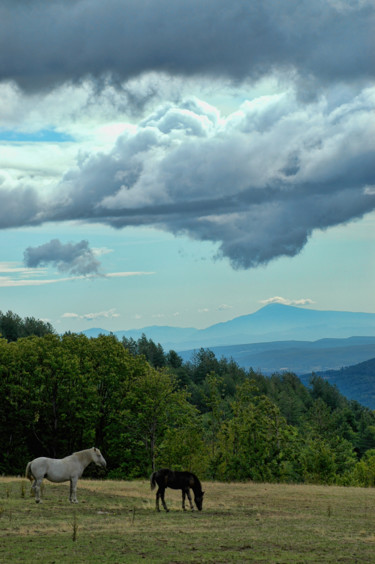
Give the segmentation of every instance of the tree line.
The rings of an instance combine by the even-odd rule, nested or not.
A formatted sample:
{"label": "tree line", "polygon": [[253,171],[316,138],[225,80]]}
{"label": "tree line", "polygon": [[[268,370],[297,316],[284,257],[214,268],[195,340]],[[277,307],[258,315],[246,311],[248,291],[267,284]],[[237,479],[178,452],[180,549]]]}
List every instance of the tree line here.
{"label": "tree line", "polygon": [[166,352],[144,335],[137,341],[130,339],[119,340],[113,335],[89,338],[81,334],[58,335],[49,328],[44,334],[0,339],[0,474],[23,474],[27,461],[37,456],[61,457],[94,445],[101,449],[108,462],[108,477],[128,479],[148,476],[152,469],[163,466],[191,470],[204,479],[319,483],[370,486],[375,485],[375,412],[342,396],[336,387],[319,377],[312,375],[310,386],[306,388],[294,374],[286,373],[265,377],[259,371],[241,369],[232,359],[217,359],[212,351],[200,348],[189,362],[184,362],[175,351]]}

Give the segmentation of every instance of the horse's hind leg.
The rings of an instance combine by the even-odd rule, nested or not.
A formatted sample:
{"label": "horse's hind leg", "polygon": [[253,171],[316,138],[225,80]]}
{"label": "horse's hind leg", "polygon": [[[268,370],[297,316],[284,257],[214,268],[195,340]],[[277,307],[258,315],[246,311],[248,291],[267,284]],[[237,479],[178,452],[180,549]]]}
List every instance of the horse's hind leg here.
{"label": "horse's hind leg", "polygon": [[169,510],[167,506],[164,498],[165,490],[163,490],[161,497],[162,503],[164,508],[166,512],[169,512]]}
{"label": "horse's hind leg", "polygon": [[38,478],[40,479],[35,479],[35,480],[32,486],[32,490],[34,491],[35,495],[35,499],[36,503],[40,503],[42,501],[40,495],[40,490],[43,478]]}
{"label": "horse's hind leg", "polygon": [[159,513],[160,511],[159,501],[160,495],[160,487],[159,487],[156,494],[156,509]]}
{"label": "horse's hind leg", "polygon": [[187,491],[183,490],[182,491],[182,507],[183,511],[186,511],[185,503],[186,497],[187,496],[189,497],[188,489]]}
{"label": "horse's hind leg", "polygon": [[159,502],[159,498],[161,499],[163,507],[167,513],[170,510],[168,509],[164,499],[165,489],[162,489],[160,486],[159,488],[156,495],[156,507],[157,511],[160,511]]}

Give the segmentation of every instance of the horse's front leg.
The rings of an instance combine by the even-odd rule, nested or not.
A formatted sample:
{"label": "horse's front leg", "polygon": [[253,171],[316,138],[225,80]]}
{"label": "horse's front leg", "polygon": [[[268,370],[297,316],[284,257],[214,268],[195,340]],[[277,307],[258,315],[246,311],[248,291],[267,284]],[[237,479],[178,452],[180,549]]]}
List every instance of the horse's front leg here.
{"label": "horse's front leg", "polygon": [[184,490],[182,490],[182,507],[183,511],[186,511],[185,504],[185,499],[186,495]]}
{"label": "horse's front leg", "polygon": [[70,483],[70,498],[69,498],[71,503],[78,503],[78,502],[76,495],[76,490],[78,478],[71,478]]}

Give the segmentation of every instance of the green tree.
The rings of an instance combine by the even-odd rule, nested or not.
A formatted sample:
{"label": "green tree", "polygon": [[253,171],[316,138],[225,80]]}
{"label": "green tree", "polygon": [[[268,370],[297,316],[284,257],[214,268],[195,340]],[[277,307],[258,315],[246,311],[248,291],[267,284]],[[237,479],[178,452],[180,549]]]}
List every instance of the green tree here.
{"label": "green tree", "polygon": [[179,389],[176,378],[167,370],[156,370],[149,365],[143,364],[142,368],[126,387],[117,393],[121,399],[118,410],[112,411],[112,417],[109,429],[111,437],[110,448],[118,469],[117,474],[122,475],[142,476],[155,469],[162,442],[168,429],[181,429],[191,417],[195,410],[188,401],[186,391]]}
{"label": "green tree", "polygon": [[287,466],[293,466],[297,441],[296,431],[286,423],[279,410],[265,395],[259,395],[258,389],[249,381],[245,381],[238,389],[233,406],[233,417],[223,425],[220,435],[220,445],[222,460],[219,469],[221,476],[226,479],[251,479],[259,481],[269,480],[274,481],[281,478],[287,479],[286,473],[293,473]]}
{"label": "green tree", "polygon": [[5,314],[0,313],[0,335],[9,341],[15,341],[21,336],[22,326],[22,318],[18,315],[10,311]]}
{"label": "green tree", "polygon": [[218,439],[220,430],[230,411],[230,407],[225,399],[225,391],[224,378],[219,376],[211,371],[206,377],[202,385],[203,400],[205,405],[205,412],[202,419],[204,427],[205,440],[209,454],[210,464],[210,473],[211,477],[215,478],[218,461],[217,453]]}
{"label": "green tree", "polygon": [[314,439],[310,438],[305,444],[300,456],[302,475],[306,482],[317,483],[324,483],[329,484],[335,482],[336,470],[335,455],[334,451],[327,442],[321,439]]}
{"label": "green tree", "polygon": [[31,431],[33,419],[33,411],[30,402],[28,383],[23,374],[18,352],[17,342],[8,343],[5,339],[0,339],[0,436],[1,446],[0,461],[0,472],[8,474],[23,472],[28,455],[28,449],[27,438]]}
{"label": "green tree", "polygon": [[0,336],[6,339],[10,342],[15,341],[20,338],[33,335],[38,336],[43,336],[50,333],[54,333],[54,329],[50,323],[35,319],[34,317],[27,317],[23,319],[17,314],[9,311],[4,315],[0,310]]}
{"label": "green tree", "polygon": [[351,477],[351,484],[358,486],[365,487],[375,487],[375,449],[370,449],[364,456],[362,460],[358,462],[353,470]]}
{"label": "green tree", "polygon": [[207,474],[207,469],[209,460],[206,445],[203,439],[204,432],[201,419],[195,407],[185,401],[183,412],[179,411],[179,418],[166,428],[158,452],[156,462],[157,466],[161,467],[165,466],[177,470],[189,470],[201,476]]}

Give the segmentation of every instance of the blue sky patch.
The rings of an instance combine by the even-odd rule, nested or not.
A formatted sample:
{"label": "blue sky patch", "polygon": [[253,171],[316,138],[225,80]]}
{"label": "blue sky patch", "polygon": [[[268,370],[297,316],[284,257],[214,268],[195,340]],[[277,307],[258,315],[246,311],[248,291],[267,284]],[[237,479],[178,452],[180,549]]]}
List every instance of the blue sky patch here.
{"label": "blue sky patch", "polygon": [[25,132],[13,130],[4,130],[0,129],[0,141],[17,142],[69,142],[74,141],[73,137],[65,133],[59,132],[54,129],[43,129],[38,131],[32,132]]}

